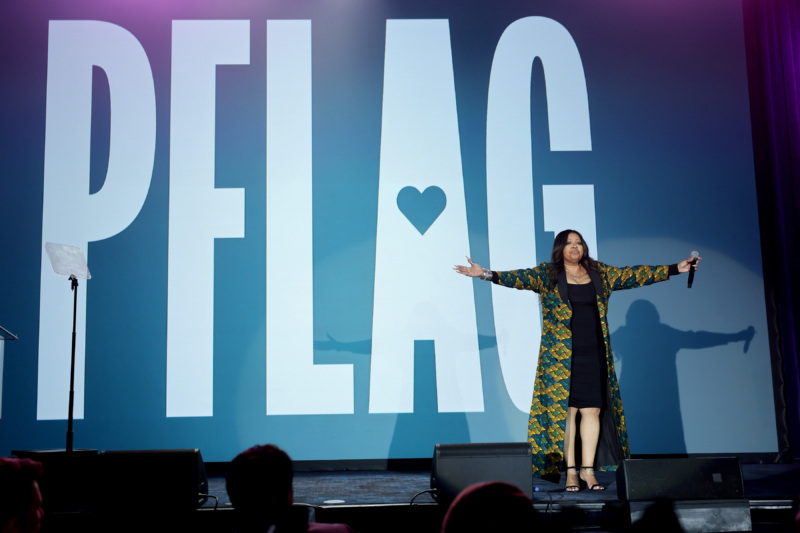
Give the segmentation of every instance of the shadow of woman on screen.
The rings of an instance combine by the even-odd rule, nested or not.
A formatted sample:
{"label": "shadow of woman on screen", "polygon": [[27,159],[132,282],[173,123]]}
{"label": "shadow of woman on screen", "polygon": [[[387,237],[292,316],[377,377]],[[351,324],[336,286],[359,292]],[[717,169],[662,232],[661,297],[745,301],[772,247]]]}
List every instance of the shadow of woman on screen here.
{"label": "shadow of woman on screen", "polygon": [[434,341],[414,341],[414,413],[398,413],[388,453],[390,458],[413,458],[419,455],[415,450],[423,450],[423,458],[432,457],[435,443],[470,442],[469,428],[465,413],[442,413],[438,412],[436,377],[435,352]]}
{"label": "shadow of woman on screen", "polygon": [[[433,340],[415,340],[414,345],[414,399],[413,412],[396,414],[395,424],[387,453],[387,468],[392,469],[395,463],[393,459],[424,458],[432,457],[435,443],[457,443],[470,442],[470,435],[466,412],[442,413],[438,411],[436,378],[435,347]],[[372,339],[347,342],[342,342],[327,333],[327,340],[315,340],[314,345],[315,351],[324,352],[346,352],[369,356],[372,349]],[[369,379],[369,360],[356,362],[355,378],[357,414],[360,405],[366,405],[368,401]],[[393,416],[388,414],[381,416]]]}
{"label": "shadow of woman on screen", "polygon": [[632,303],[626,315],[626,323],[611,334],[615,365],[619,365],[619,379],[621,395],[624,403],[626,424],[636,448],[650,453],[665,454],[681,454],[687,452],[681,413],[676,360],[678,352],[682,349],[700,349],[723,345],[733,342],[744,342],[743,351],[747,352],[755,332],[752,326],[736,333],[717,333],[705,331],[682,331],[661,323],[657,308],[649,301],[637,300]]}

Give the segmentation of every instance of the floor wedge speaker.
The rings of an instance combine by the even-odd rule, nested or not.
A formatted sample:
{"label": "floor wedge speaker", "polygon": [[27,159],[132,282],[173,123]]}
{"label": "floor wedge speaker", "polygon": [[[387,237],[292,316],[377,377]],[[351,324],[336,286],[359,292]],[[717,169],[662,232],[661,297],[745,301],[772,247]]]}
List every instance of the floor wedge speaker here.
{"label": "floor wedge speaker", "polygon": [[744,487],[741,467],[737,457],[717,457],[713,458],[676,458],[626,459],[617,471],[618,499],[626,501],[650,501],[660,499],[683,500],[732,499],[744,498]]}
{"label": "floor wedge speaker", "polygon": [[117,510],[122,508],[141,507],[144,502],[149,502],[149,506],[176,511],[195,509],[207,499],[208,489],[208,482],[202,457],[198,449],[168,449],[159,450],[104,451],[100,453],[98,473],[99,486],[103,488],[98,501],[101,510]]}
{"label": "floor wedge speaker", "polygon": [[638,530],[656,529],[676,518],[684,533],[703,533],[743,531],[752,531],[752,525],[749,502],[744,496],[743,478],[738,458],[732,457],[712,458],[640,459],[626,459],[617,471],[618,497],[630,508],[630,520],[632,524],[639,523]]}
{"label": "floor wedge speaker", "polygon": [[37,450],[11,451],[17,457],[30,459],[40,462],[43,467],[43,477],[39,482],[44,507],[48,513],[59,512],[70,512],[87,510],[92,506],[97,494],[97,469],[99,458],[97,450],[75,449],[69,453],[64,450],[51,450]]}
{"label": "floor wedge speaker", "polygon": [[460,492],[469,485],[487,481],[503,481],[516,485],[527,497],[532,497],[532,460],[530,443],[524,442],[515,442],[513,443],[482,443],[436,444],[432,463],[431,488],[436,489],[436,499],[441,503],[448,503]]}

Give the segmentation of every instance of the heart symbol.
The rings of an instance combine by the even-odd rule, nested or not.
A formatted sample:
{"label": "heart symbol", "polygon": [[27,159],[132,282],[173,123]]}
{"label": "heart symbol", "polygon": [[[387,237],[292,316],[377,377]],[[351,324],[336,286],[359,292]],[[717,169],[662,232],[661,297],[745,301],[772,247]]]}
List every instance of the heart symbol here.
{"label": "heart symbol", "polygon": [[424,192],[420,193],[418,189],[412,186],[408,186],[399,191],[397,198],[397,204],[399,209],[421,234],[424,234],[443,211],[446,205],[446,196],[444,192],[441,188],[434,186],[428,187]]}

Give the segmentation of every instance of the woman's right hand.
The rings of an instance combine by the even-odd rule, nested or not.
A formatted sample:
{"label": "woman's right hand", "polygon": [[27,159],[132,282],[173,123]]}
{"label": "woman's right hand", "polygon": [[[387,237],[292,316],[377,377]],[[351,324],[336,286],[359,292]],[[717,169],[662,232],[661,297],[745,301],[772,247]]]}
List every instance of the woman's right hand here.
{"label": "woman's right hand", "polygon": [[456,265],[454,268],[455,271],[466,276],[471,277],[480,277],[483,273],[483,268],[476,263],[474,263],[468,256],[467,259],[469,266]]}

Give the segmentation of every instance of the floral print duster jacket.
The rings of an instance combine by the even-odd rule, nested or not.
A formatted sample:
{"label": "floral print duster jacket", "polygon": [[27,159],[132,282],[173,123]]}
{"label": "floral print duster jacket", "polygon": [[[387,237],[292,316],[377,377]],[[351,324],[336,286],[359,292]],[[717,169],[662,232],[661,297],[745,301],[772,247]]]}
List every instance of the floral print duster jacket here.
{"label": "floral print duster jacket", "polygon": [[[564,440],[570,388],[572,345],[571,319],[572,309],[568,299],[566,274],[562,273],[556,286],[550,286],[549,270],[552,264],[542,263],[536,268],[496,272],[493,282],[503,286],[524,290],[531,290],[539,294],[542,311],[542,336],[529,420],[528,437],[532,448],[534,477],[555,477],[565,468],[564,455]],[[610,294],[616,290],[635,288],[666,280],[677,272],[677,266],[638,266],[619,268],[597,262],[597,270],[588,272],[596,291],[597,305],[605,347],[607,370],[607,406],[601,411],[601,430],[596,459],[598,470],[615,470],[618,464],[630,455],[624,415],[610,344],[607,310]]]}

